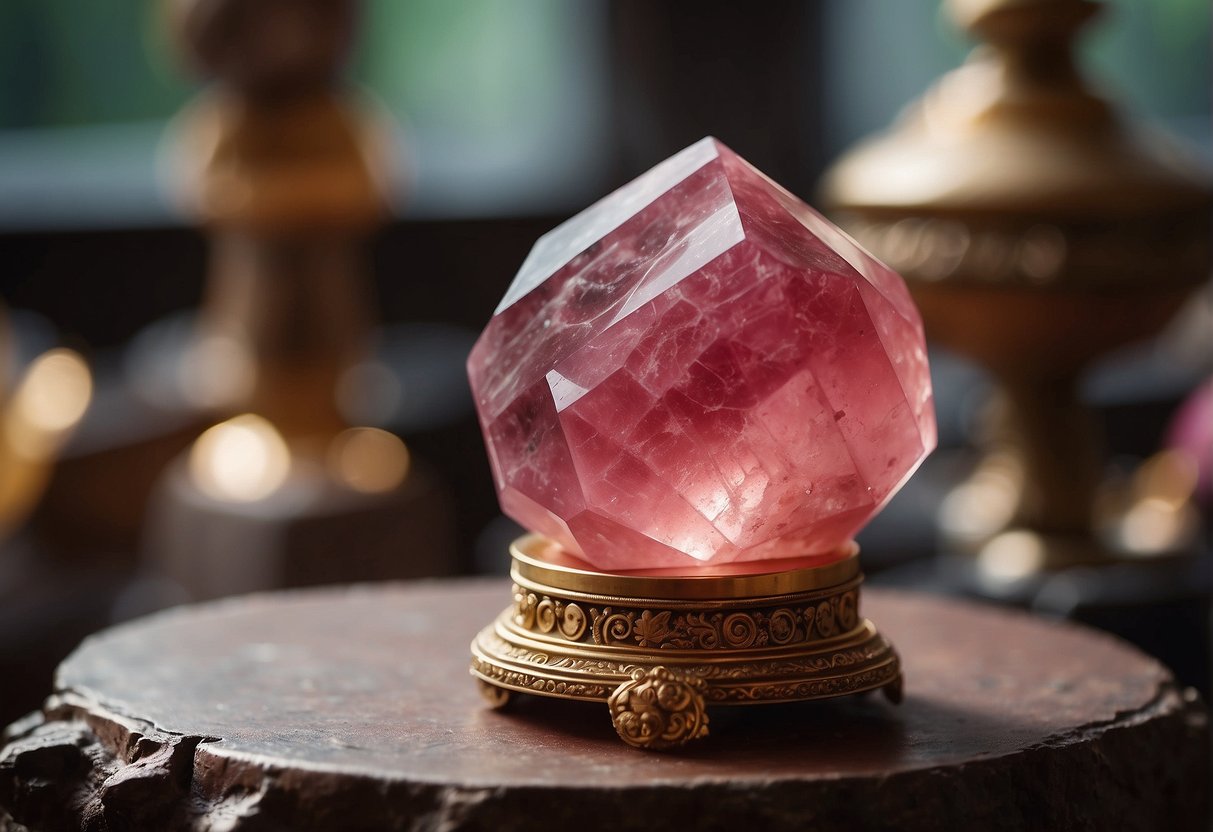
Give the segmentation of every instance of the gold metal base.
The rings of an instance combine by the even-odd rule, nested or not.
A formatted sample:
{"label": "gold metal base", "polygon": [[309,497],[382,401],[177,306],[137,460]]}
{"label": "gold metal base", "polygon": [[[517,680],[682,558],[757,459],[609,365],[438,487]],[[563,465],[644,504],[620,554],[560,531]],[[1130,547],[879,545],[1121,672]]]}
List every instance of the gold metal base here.
{"label": "gold metal base", "polygon": [[843,560],[819,566],[810,561],[787,561],[769,573],[745,574],[727,566],[682,577],[654,572],[604,573],[581,567],[547,540],[532,534],[512,545],[514,601],[473,640],[471,672],[492,706],[504,706],[513,692],[568,699],[606,702],[619,737],[632,746],[650,749],[674,747],[707,734],[707,706],[773,703],[827,698],[880,689],[894,702],[900,701],[902,680],[898,655],[871,623],[857,614],[861,576],[855,546]]}

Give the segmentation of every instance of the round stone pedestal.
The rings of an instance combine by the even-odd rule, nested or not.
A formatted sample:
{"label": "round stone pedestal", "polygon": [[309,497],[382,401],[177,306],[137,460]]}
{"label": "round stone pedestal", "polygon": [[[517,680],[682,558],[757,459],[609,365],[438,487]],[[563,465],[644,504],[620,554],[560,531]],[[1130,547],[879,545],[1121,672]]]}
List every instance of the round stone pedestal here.
{"label": "round stone pedestal", "polygon": [[792,830],[923,829],[1205,829],[1208,794],[1208,734],[1204,708],[1183,694],[1164,667],[1122,643],[1094,632],[986,607],[873,589],[865,597],[866,610],[900,647],[905,675],[905,701],[896,707],[875,696],[712,711],[713,735],[681,750],[658,755],[620,744],[602,705],[522,696],[506,712],[487,709],[467,672],[467,645],[486,617],[509,597],[509,583],[494,581],[439,582],[255,596],[164,613],[92,636],[59,668],[58,687],[42,712],[11,726],[0,754],[0,829],[363,829],[466,829],[485,830],[682,828]]}

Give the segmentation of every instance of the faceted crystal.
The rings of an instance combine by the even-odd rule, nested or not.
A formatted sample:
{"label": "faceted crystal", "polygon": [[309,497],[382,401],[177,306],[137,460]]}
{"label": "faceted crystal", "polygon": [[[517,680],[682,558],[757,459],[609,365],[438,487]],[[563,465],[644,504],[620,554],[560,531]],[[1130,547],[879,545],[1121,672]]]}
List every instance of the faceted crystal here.
{"label": "faceted crystal", "polygon": [[935,422],[921,320],[901,279],[824,218],[713,138],[707,138],[682,151],[542,237],[535,245],[469,357],[469,375],[503,511],[601,569],[620,570],[814,556],[826,563],[887,501],[935,445]]}

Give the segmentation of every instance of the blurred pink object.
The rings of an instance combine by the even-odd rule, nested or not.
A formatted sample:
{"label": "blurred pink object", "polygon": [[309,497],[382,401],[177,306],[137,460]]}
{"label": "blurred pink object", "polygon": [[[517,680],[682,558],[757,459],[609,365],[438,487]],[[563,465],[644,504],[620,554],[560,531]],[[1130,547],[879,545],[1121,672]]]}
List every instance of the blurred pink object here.
{"label": "blurred pink object", "polygon": [[1204,383],[1196,388],[1185,400],[1172,420],[1167,440],[1167,446],[1184,454],[1196,463],[1197,469],[1196,495],[1201,504],[1213,503],[1213,376]]}

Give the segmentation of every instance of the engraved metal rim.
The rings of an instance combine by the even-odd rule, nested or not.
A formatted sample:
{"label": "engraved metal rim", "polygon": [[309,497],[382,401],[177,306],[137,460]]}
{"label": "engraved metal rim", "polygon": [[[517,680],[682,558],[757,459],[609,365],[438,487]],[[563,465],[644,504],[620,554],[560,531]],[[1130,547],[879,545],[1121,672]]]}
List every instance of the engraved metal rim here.
{"label": "engraved metal rim", "polygon": [[[599,572],[551,562],[545,559],[544,552],[553,550],[553,544],[541,535],[531,534],[517,539],[510,547],[515,579],[556,589],[584,593],[601,597],[676,600],[731,600],[776,596],[827,588],[843,583],[859,574],[858,546],[852,542],[841,560],[818,566],[783,568],[756,574],[721,575],[701,574],[674,576]],[[797,561],[784,561],[785,566]]]}
{"label": "engraved metal rim", "polygon": [[[707,703],[712,706],[740,706],[812,701],[879,690],[897,683],[901,677],[900,660],[894,650],[866,620],[854,647],[874,642],[879,649],[872,659],[827,673],[806,672],[779,676],[762,675],[707,679]],[[537,664],[499,654],[490,639],[500,633],[491,625],[480,632],[471,645],[473,657],[470,674],[482,682],[508,691],[545,697],[594,702],[606,702],[612,692],[631,677],[624,671],[582,672]],[[636,651],[627,667],[649,668],[659,664],[691,671],[696,663],[673,661],[663,653]],[[787,650],[782,658],[790,661],[821,654],[821,650]],[[565,653],[550,653],[550,657],[563,658]],[[778,661],[780,657],[772,655],[769,660]]]}
{"label": "engraved metal rim", "polygon": [[641,599],[632,596],[592,594],[549,585],[526,579],[516,564],[511,569],[511,578],[518,587],[532,592],[558,596],[562,600],[585,604],[614,605],[633,607],[642,602],[644,606],[677,609],[708,610],[723,610],[782,605],[806,602],[850,590],[858,590],[863,582],[863,576],[858,572],[852,577],[838,584],[797,592],[757,596],[744,596],[697,599],[681,597],[671,598],[646,597]]}
{"label": "engraved metal rim", "polygon": [[660,655],[667,664],[688,663],[708,664],[729,662],[743,659],[751,661],[766,660],[774,661],[782,657],[836,650],[855,643],[857,637],[870,638],[876,636],[876,630],[869,620],[861,618],[855,627],[830,637],[786,645],[772,645],[708,649],[697,647],[680,648],[667,646],[646,648],[630,644],[598,644],[587,641],[572,641],[521,629],[513,621],[513,609],[507,607],[483,633],[493,632],[505,642],[536,651],[574,658],[595,658],[643,663],[650,657]]}

